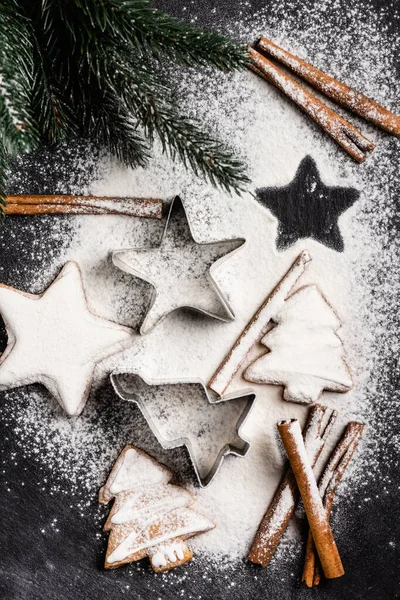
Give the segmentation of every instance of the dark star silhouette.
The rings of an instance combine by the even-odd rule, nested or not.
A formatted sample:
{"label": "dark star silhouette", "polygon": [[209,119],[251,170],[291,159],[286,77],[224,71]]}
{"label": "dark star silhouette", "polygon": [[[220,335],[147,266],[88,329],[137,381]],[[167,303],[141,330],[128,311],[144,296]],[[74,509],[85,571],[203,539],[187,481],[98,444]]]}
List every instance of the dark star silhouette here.
{"label": "dark star silhouette", "polygon": [[315,162],[310,156],[306,156],[301,162],[294,178],[290,184],[281,188],[272,187],[268,188],[261,188],[256,191],[258,201],[272,212],[279,221],[276,245],[279,250],[285,249],[295,243],[299,238],[312,238],[332,249],[340,252],[344,250],[344,242],[338,224],[338,219],[340,215],[353,205],[359,196],[359,191],[353,188],[337,187],[328,187],[322,182]]}

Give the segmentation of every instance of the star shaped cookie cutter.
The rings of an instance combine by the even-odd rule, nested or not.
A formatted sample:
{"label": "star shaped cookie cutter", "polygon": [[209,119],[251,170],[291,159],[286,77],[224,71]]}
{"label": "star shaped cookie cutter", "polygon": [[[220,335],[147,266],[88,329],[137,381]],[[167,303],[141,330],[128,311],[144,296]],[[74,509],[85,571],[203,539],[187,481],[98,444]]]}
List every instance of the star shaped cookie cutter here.
{"label": "star shaped cookie cutter", "polygon": [[114,251],[112,257],[113,262],[116,267],[149,283],[154,287],[145,318],[140,328],[141,335],[147,333],[168,314],[180,308],[188,308],[225,322],[233,321],[235,316],[230,304],[213,278],[214,271],[226,260],[239,250],[246,243],[244,238],[225,239],[217,242],[198,242],[194,236],[188,219],[183,201],[178,195],[172,199],[161,241],[154,247],[143,247]]}
{"label": "star shaped cookie cutter", "polygon": [[[222,397],[212,395],[201,379],[156,381],[133,372],[131,373],[115,373],[110,376],[111,382],[116,394],[123,400],[136,403],[161,446],[166,450],[186,446],[197,478],[201,487],[207,487],[217,474],[225,457],[230,454],[243,458],[250,449],[250,444],[240,433],[253,407],[256,395],[249,389],[239,391],[228,396]],[[192,386],[191,394],[187,392],[188,386]]]}

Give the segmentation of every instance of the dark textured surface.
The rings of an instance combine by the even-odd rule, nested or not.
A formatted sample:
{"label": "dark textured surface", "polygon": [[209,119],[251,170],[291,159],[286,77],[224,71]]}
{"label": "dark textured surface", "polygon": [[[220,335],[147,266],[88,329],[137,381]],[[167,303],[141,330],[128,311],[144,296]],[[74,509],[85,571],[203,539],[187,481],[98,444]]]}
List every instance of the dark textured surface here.
{"label": "dark textured surface", "polygon": [[[369,481],[368,494],[374,501],[364,502],[365,490],[346,498],[345,520],[333,517],[346,574],[342,579],[323,583],[318,590],[308,591],[300,582],[301,560],[293,560],[292,564],[282,563],[280,572],[277,568],[261,570],[242,561],[223,574],[196,559],[183,568],[182,579],[177,579],[178,575],[154,576],[146,561],[112,572],[103,572],[102,567],[106,538],[96,536],[107,511],[98,509],[96,497],[90,497],[84,512],[77,508],[77,499],[71,504],[66,490],[49,492],[38,484],[45,474],[50,482],[54,474],[40,472],[36,463],[22,458],[16,443],[17,435],[0,420],[0,499],[2,507],[0,514],[0,599],[5,600],[87,600],[132,598],[136,600],[185,599],[242,600],[267,598],[284,600],[310,598],[338,600],[391,599],[400,597],[399,551],[400,537],[399,467],[394,444],[376,451],[382,463],[375,481]],[[48,218],[37,219],[37,234],[21,218],[9,219],[0,234],[0,277],[2,282],[25,288],[29,279],[29,270],[34,266],[46,269],[53,260],[64,234],[68,233],[68,219],[61,220],[58,238],[52,237]],[[60,189],[73,191],[86,183],[91,174],[77,168],[77,159],[87,154],[84,146],[58,150],[65,160],[53,161],[52,151],[45,151],[14,165],[13,190],[18,192],[55,193]],[[384,400],[393,399],[398,387],[398,354],[382,340],[379,364]],[[197,16],[199,21],[212,25],[215,3],[210,0],[189,3],[186,11],[178,0],[158,0],[157,5],[186,18]],[[242,8],[237,0],[221,0],[217,3],[219,23],[224,14],[227,18]],[[110,390],[106,390],[101,406],[106,419],[121,408],[108,400]],[[396,414],[392,421],[384,424],[389,441],[399,434]],[[388,14],[387,28],[395,31],[399,22]],[[257,6],[274,5],[259,0],[247,3],[254,11]],[[16,402],[18,395],[8,395],[6,400],[0,393],[1,402]],[[294,11],[301,1],[287,2],[287,10]],[[24,172],[24,190],[20,185],[18,173],[20,169]],[[374,0],[376,11],[389,3]],[[394,217],[392,225],[395,238],[399,220]],[[144,442],[151,436],[142,422]],[[40,244],[40,255],[32,251],[38,239]],[[57,519],[57,528],[48,527],[52,519]],[[116,425],[110,417],[109,428]],[[395,326],[395,314],[389,324]],[[389,453],[382,461],[384,451]]]}

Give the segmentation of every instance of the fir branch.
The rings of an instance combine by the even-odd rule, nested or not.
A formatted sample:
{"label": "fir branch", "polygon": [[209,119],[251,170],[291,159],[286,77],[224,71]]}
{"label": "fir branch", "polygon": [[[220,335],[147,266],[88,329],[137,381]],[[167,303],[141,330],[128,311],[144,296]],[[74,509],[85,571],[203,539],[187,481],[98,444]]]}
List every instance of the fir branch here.
{"label": "fir branch", "polygon": [[101,74],[100,80],[104,86],[106,81],[115,98],[120,98],[126,107],[127,114],[135,115],[151,143],[156,135],[161,141],[163,151],[175,161],[178,156],[185,166],[191,168],[194,173],[207,179],[215,186],[219,186],[226,190],[240,192],[249,181],[243,165],[232,150],[202,130],[193,120],[181,115],[172,96],[161,75],[154,68],[150,70],[145,64],[135,63],[136,57],[132,55],[123,57],[123,49],[119,47],[118,51],[103,54],[104,64],[97,66]]}
{"label": "fir branch", "polygon": [[34,61],[34,56],[32,38],[32,30],[29,22],[20,11],[17,0],[4,0],[0,5],[0,125],[4,144],[9,153],[15,154],[36,148],[39,142],[39,134],[34,119],[32,103],[32,96]]}
{"label": "fir branch", "polygon": [[[124,42],[147,56],[151,56],[162,60],[169,58],[186,66],[213,66],[223,70],[233,70],[247,67],[248,53],[245,45],[236,43],[230,38],[212,31],[203,30],[193,25],[179,20],[163,12],[149,6],[148,0],[99,0],[95,2],[88,2],[84,0],[44,0],[43,10],[47,12],[57,9],[61,17],[67,25],[74,38],[74,42],[81,45],[82,54],[87,53],[87,44],[93,43],[98,36],[92,36],[93,31],[97,31]],[[83,13],[88,20],[76,18]]]}
{"label": "fir branch", "polygon": [[48,143],[56,143],[64,141],[70,137],[76,136],[79,130],[78,121],[75,116],[74,109],[65,93],[63,90],[64,84],[49,75],[42,62],[42,57],[40,57],[35,77],[33,100],[33,105],[40,131],[41,131],[42,139]]}
{"label": "fir branch", "polygon": [[[155,17],[157,10],[149,8],[147,2],[143,2],[144,6],[139,15],[135,17],[135,41],[137,47],[143,47],[146,53],[162,60],[167,57],[185,66],[212,66],[222,70],[229,71],[246,68],[248,62],[248,54],[246,46],[236,43],[230,38],[212,31],[206,31],[173,18],[166,13],[158,12],[156,20]],[[112,4],[118,4],[115,0]]]}
{"label": "fir branch", "polygon": [[144,65],[135,71],[124,72],[123,67],[115,57],[116,68],[112,71],[114,75],[111,79],[111,86],[123,100],[129,112],[136,115],[151,142],[156,135],[160,140],[163,149],[174,161],[178,156],[185,166],[191,168],[194,173],[207,179],[216,187],[220,186],[227,191],[240,192],[249,181],[246,175],[244,166],[233,151],[201,129],[196,122],[180,114],[169,91],[168,95],[162,80],[149,73]]}
{"label": "fir branch", "polygon": [[238,193],[244,190],[245,185],[250,182],[246,174],[244,165],[237,157],[234,151],[205,132],[193,121],[177,114],[173,106],[165,104],[161,106],[147,119],[146,127],[150,137],[155,130],[162,143],[163,151],[170,155],[174,161],[177,155],[186,167],[190,166],[194,173],[208,179],[214,187],[220,186],[228,192],[233,190]]}
{"label": "fir branch", "polygon": [[34,30],[35,64],[34,79],[33,102],[34,110],[42,137],[46,142],[53,143],[64,141],[70,136],[76,136],[78,132],[78,123],[72,103],[68,93],[68,88],[64,73],[63,63],[68,64],[68,58],[60,64],[56,60],[60,47],[65,45],[61,35],[63,27],[61,23],[54,27],[51,38],[47,37],[40,18],[40,10],[32,3],[29,7]]}
{"label": "fir branch", "polygon": [[[160,64],[171,59],[176,63],[192,66],[207,65],[226,70],[241,68],[247,63],[247,52],[244,46],[214,32],[204,32],[189,24],[183,23],[151,7],[146,0],[5,0],[2,6],[10,7],[11,14],[12,38],[17,41],[22,22],[26,32],[22,38],[28,40],[24,53],[15,43],[16,52],[3,60],[8,73],[17,72],[18,56],[29,80],[23,88],[26,96],[20,103],[29,113],[33,132],[35,124],[42,142],[53,143],[79,135],[87,136],[103,146],[129,166],[144,166],[149,158],[148,143],[158,136],[164,149],[174,160],[178,157],[196,173],[227,190],[240,191],[248,182],[243,165],[233,151],[204,131],[192,120],[181,114],[169,85],[160,74]],[[11,138],[5,112],[6,102],[0,100],[0,124],[4,140]],[[18,148],[25,151],[37,144],[37,140]]]}
{"label": "fir branch", "polygon": [[97,111],[92,113],[89,118],[88,128],[88,132],[92,140],[107,148],[116,157],[127,165],[133,168],[140,166],[145,167],[150,156],[148,146],[143,138],[137,130],[137,125],[133,122],[129,113],[126,108],[116,96],[111,93],[103,94],[102,101],[98,103]]}
{"label": "fir branch", "polygon": [[4,214],[4,209],[6,206],[6,199],[7,195],[6,188],[8,175],[7,174],[7,154],[4,145],[0,142],[0,220]]}

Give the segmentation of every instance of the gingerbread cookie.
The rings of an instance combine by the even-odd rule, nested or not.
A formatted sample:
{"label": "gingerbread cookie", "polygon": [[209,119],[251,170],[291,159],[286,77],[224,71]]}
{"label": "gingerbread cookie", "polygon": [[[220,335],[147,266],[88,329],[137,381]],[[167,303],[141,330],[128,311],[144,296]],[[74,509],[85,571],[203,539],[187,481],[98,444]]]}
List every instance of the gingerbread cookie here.
{"label": "gingerbread cookie", "polygon": [[337,332],[341,325],[336,314],[315,285],[310,285],[300,289],[286,300],[275,318],[276,326],[260,340],[270,351],[250,365],[244,373],[244,378],[248,381],[256,383],[270,383],[284,386],[284,398],[289,401],[305,404],[315,402],[324,390],[339,392],[348,392],[352,387],[352,380],[347,366],[344,360],[344,349]]}
{"label": "gingerbread cookie", "polygon": [[44,384],[68,414],[74,416],[80,414],[89,395],[94,369],[97,363],[108,356],[131,345],[133,340],[133,333],[130,329],[94,315],[88,308],[79,267],[76,262],[68,262],[50,287],[41,295],[28,294],[10,287],[0,285],[0,313],[4,321],[8,337],[8,344],[0,359],[0,391],[38,382]]}
{"label": "gingerbread cookie", "polygon": [[154,571],[159,572],[167,571],[189,561],[193,555],[184,540],[203,532],[213,529],[216,525],[195,509],[196,500],[194,495],[184,489],[169,483],[173,476],[171,471],[140,450],[128,445],[120,454],[105,484],[100,490],[99,499],[100,504],[107,504],[114,498],[113,505],[104,527],[104,531],[110,531],[104,567],[109,570],[148,556]]}

